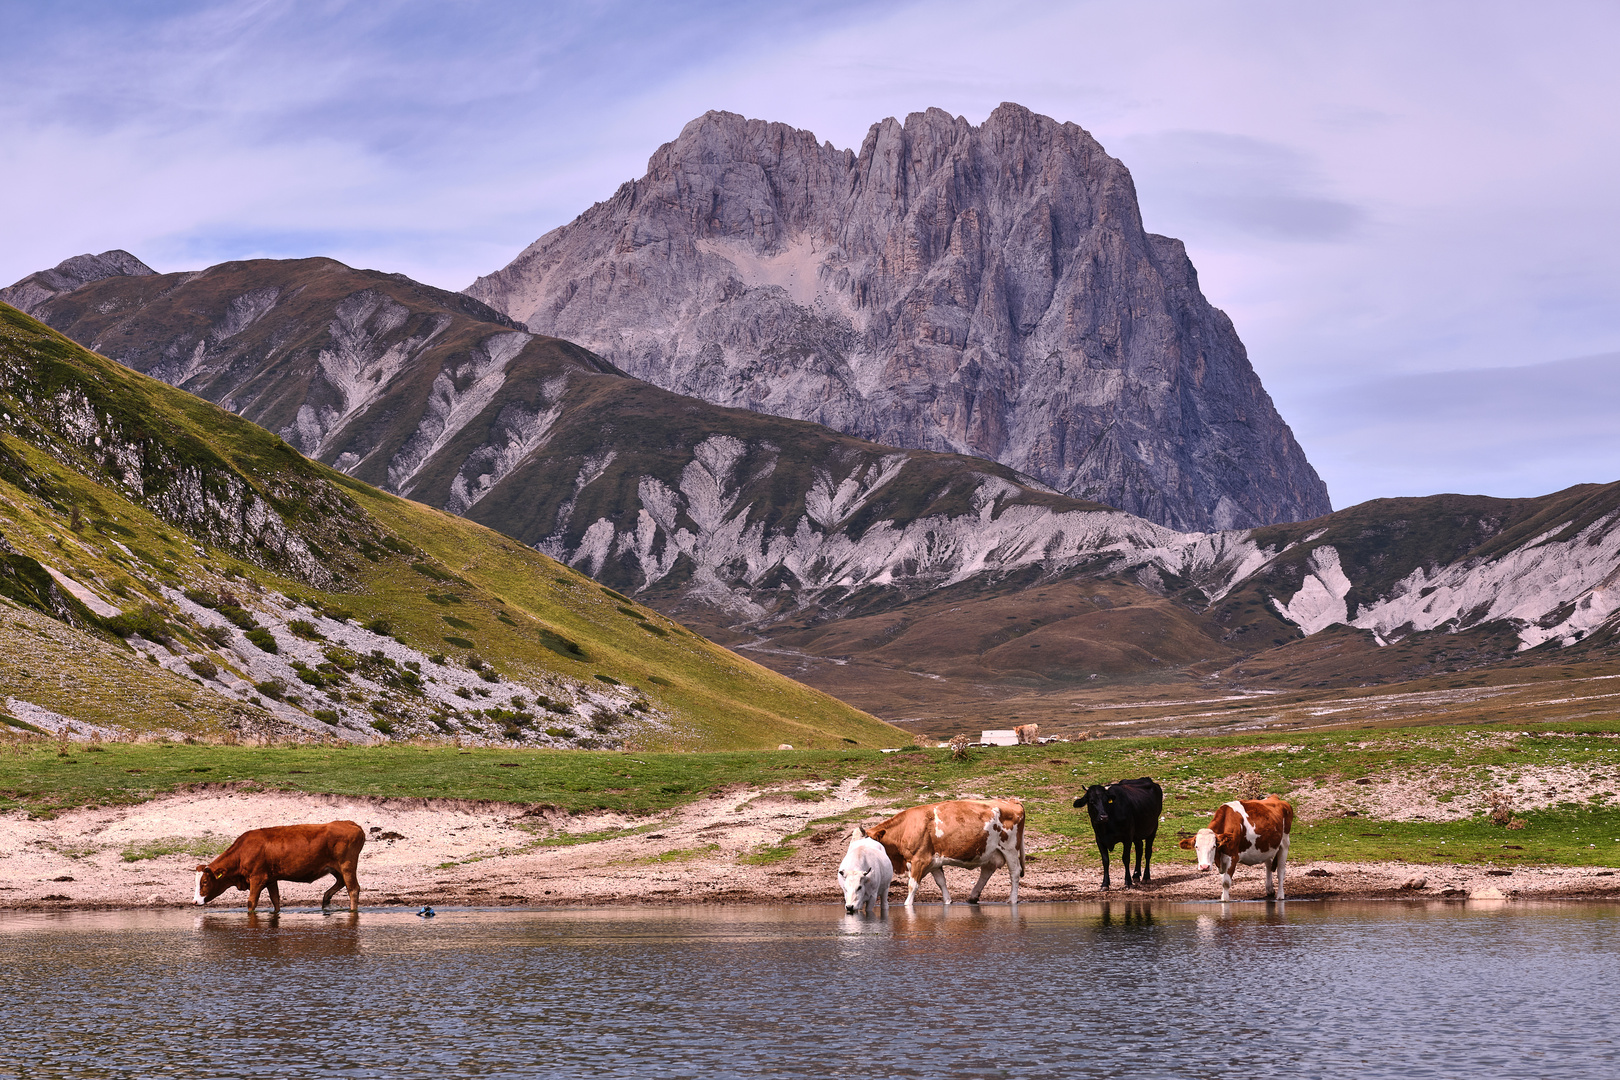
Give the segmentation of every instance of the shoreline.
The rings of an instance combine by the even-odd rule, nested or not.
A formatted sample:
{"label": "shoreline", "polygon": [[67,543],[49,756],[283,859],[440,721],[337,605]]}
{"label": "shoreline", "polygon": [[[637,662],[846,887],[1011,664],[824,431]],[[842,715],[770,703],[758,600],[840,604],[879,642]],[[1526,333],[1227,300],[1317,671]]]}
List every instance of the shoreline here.
{"label": "shoreline", "polygon": [[[889,799],[873,799],[856,780],[844,780],[815,803],[789,792],[735,787],[654,817],[605,812],[572,815],[546,808],[447,800],[366,798],[220,789],[175,793],[130,806],[80,808],[38,821],[17,810],[0,816],[0,911],[125,910],[156,907],[192,907],[193,869],[248,828],[301,821],[354,820],[369,832],[360,865],[361,907],[668,907],[690,905],[837,904],[835,874],[855,821],[869,822],[892,811]],[[1620,869],[1584,866],[1522,865],[1513,867],[1297,858],[1287,867],[1287,899],[1520,900],[1620,900]],[[1101,889],[1101,862],[1091,844],[1032,830],[1026,835],[1026,872],[1020,884],[1021,900],[1031,902],[1219,901],[1219,877],[1199,872],[1163,831],[1155,854],[1153,882],[1144,887]],[[1264,870],[1245,866],[1233,879],[1232,902],[1259,900],[1264,888]],[[282,889],[287,909],[311,909],[325,885],[286,883]],[[963,903],[977,872],[946,869],[953,900]],[[1000,870],[984,891],[986,903],[1005,903],[1009,880]],[[247,894],[232,890],[205,910],[245,910]],[[918,904],[938,905],[940,895],[930,880],[919,891]],[[903,878],[891,894],[892,907],[904,902]],[[347,912],[347,893],[338,892],[332,910]]]}

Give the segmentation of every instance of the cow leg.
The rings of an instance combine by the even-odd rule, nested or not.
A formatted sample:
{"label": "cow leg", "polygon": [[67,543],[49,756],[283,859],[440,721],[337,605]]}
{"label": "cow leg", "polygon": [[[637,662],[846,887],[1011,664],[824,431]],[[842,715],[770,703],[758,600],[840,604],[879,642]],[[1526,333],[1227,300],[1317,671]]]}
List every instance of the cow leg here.
{"label": "cow leg", "polygon": [[349,895],[351,913],[358,913],[360,902],[361,890],[358,881],[357,869],[353,867],[343,867],[343,880]]}
{"label": "cow leg", "polygon": [[1011,880],[1009,902],[1010,906],[1016,906],[1018,902],[1018,885],[1023,873],[1021,852],[1012,851],[1006,854],[1007,866]]}
{"label": "cow leg", "polygon": [[1277,900],[1281,901],[1285,899],[1285,891],[1284,880],[1287,862],[1288,846],[1286,838],[1276,857],[1277,875]]}
{"label": "cow leg", "polygon": [[1145,852],[1146,856],[1141,880],[1147,883],[1151,883],[1151,864],[1153,849],[1154,837],[1150,836],[1145,841]]}
{"label": "cow leg", "polygon": [[271,903],[273,913],[279,914],[281,903],[277,879],[271,878],[267,884],[267,888]]}
{"label": "cow leg", "polygon": [[1217,867],[1221,875],[1222,891],[1221,901],[1225,903],[1230,901],[1230,892],[1233,876],[1236,866],[1235,861],[1223,867]]}
{"label": "cow leg", "polygon": [[949,906],[952,902],[947,886],[945,877],[942,867],[934,867],[931,872],[933,878],[940,890],[942,897],[943,904]]}
{"label": "cow leg", "polygon": [[339,872],[333,871],[334,882],[331,887],[324,892],[321,899],[321,908],[324,914],[328,909],[332,898],[339,889],[343,887],[345,883],[343,878]]}
{"label": "cow leg", "polygon": [[1109,848],[1105,846],[1099,841],[1099,848],[1101,855],[1103,867],[1103,874],[1102,889],[1107,890],[1111,887],[1110,874],[1111,852]]}
{"label": "cow leg", "polygon": [[912,866],[908,868],[908,891],[905,906],[909,909],[914,906],[914,902],[921,880],[920,876],[921,872],[917,867]]}
{"label": "cow leg", "polygon": [[265,883],[263,879],[255,878],[251,878],[248,885],[249,895],[249,903],[248,910],[250,914],[255,913],[260,894],[265,887]]}
{"label": "cow leg", "polygon": [[997,868],[991,864],[987,864],[980,867],[980,875],[966,901],[971,904],[979,904],[980,897],[985,886]]}
{"label": "cow leg", "polygon": [[1128,841],[1121,842],[1122,854],[1122,864],[1125,882],[1125,887],[1128,888],[1132,885],[1131,860],[1131,853],[1132,843]]}

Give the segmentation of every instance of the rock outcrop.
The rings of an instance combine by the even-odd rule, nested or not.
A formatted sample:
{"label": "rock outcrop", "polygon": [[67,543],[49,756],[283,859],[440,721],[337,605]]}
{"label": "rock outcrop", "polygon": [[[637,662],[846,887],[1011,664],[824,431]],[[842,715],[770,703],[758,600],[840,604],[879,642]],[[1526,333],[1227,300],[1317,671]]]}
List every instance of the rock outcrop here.
{"label": "rock outcrop", "polygon": [[818,143],[812,133],[719,112],[705,114],[652,156],[646,175],[534,243],[507,267],[474,283],[466,292],[540,332],[583,344],[633,376],[714,403],[807,420],[883,444],[975,455],[1008,465],[1067,495],[1104,503],[1183,531],[1238,528],[1310,518],[1331,511],[1327,491],[1264,390],[1229,319],[1205,300],[1181,242],[1144,231],[1130,174],[1085,131],[1008,103],[977,127],[937,109],[874,125],[858,153]]}

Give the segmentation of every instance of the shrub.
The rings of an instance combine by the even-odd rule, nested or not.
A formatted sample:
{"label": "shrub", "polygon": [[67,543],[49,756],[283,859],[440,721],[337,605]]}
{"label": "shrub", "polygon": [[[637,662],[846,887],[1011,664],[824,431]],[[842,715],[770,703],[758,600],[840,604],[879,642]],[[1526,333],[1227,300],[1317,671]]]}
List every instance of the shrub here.
{"label": "shrub", "polygon": [[202,589],[186,588],[182,594],[192,602],[207,608],[216,608],[219,603],[218,597],[210,591]]}
{"label": "shrub", "polygon": [[454,692],[459,697],[469,699],[473,696],[470,690],[465,687],[457,687]]}
{"label": "shrub", "polygon": [[487,667],[480,670],[478,674],[483,681],[491,683],[498,683],[501,681],[498,673],[492,668]]}
{"label": "shrub", "polygon": [[468,639],[458,636],[446,636],[441,639],[453,646],[460,648],[469,649],[475,647],[475,643]]}
{"label": "shrub", "polygon": [[385,618],[379,617],[370,620],[363,625],[363,629],[382,636],[391,636],[393,630],[391,622]]}
{"label": "shrub", "polygon": [[648,681],[656,685],[664,686],[668,687],[673,685],[670,680],[657,675],[648,675]]}
{"label": "shrub", "polygon": [[279,701],[284,698],[286,691],[286,684],[281,678],[273,678],[266,681],[256,683],[254,688],[261,695],[272,700]]}
{"label": "shrub", "polygon": [[562,635],[548,629],[542,628],[537,632],[540,642],[547,648],[561,656],[573,660],[589,662],[589,656],[578,643]]}
{"label": "shrub", "polygon": [[202,626],[198,631],[200,636],[216,646],[224,646],[229,643],[232,635],[228,629],[218,626]]}
{"label": "shrub", "polygon": [[331,726],[336,726],[339,721],[339,715],[337,711],[328,709],[315,709],[311,714],[313,717]]}
{"label": "shrub", "polygon": [[254,617],[243,608],[235,605],[227,604],[222,601],[217,609],[221,615],[234,625],[245,632],[258,628],[259,625]]}
{"label": "shrub", "polygon": [[547,735],[554,738],[567,739],[571,739],[575,737],[576,733],[571,729],[559,727],[549,727],[544,730]]}
{"label": "shrub", "polygon": [[274,654],[279,653],[279,646],[274,637],[269,631],[262,628],[256,628],[245,631],[245,638],[264,652]]}
{"label": "shrub", "polygon": [[353,672],[359,664],[359,658],[353,651],[337,646],[324,649],[323,654],[328,663],[346,672]]}
{"label": "shrub", "polygon": [[288,625],[289,631],[295,635],[306,640],[315,641],[326,640],[313,623],[307,620],[299,619],[291,621]]}
{"label": "shrub", "polygon": [[392,734],[394,730],[392,723],[386,719],[378,718],[371,721],[370,726],[381,734],[388,735]]}
{"label": "shrub", "polygon": [[174,631],[156,607],[147,603],[137,611],[123,613],[105,620],[102,625],[120,638],[139,636],[152,641],[166,642],[172,639]]}
{"label": "shrub", "polygon": [[597,673],[594,677],[599,681],[611,685],[617,686],[624,685],[618,680],[605,674]]}
{"label": "shrub", "polygon": [[668,631],[649,622],[644,621],[640,621],[636,624],[646,631],[660,637],[668,637]]}
{"label": "shrub", "polygon": [[212,662],[206,659],[187,660],[188,667],[201,678],[210,680],[216,678],[219,673],[219,668]]}

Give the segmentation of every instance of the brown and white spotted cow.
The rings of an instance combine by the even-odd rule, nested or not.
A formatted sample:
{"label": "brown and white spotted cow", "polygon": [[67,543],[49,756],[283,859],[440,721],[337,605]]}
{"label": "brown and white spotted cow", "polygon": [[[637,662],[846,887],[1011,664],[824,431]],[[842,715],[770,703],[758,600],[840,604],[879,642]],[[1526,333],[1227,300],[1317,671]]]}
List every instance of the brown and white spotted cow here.
{"label": "brown and white spotted cow", "polygon": [[[1194,837],[1182,838],[1180,848],[1196,852],[1199,871],[1217,869],[1221,876],[1223,902],[1229,902],[1233,871],[1239,865],[1265,864],[1266,870],[1266,898],[1285,899],[1284,881],[1293,815],[1291,804],[1274,796],[1262,800],[1235,800],[1218,807],[1209,827],[1200,829]],[[1275,889],[1272,882],[1273,869],[1276,873]]]}
{"label": "brown and white spotted cow", "polygon": [[863,832],[883,845],[897,874],[905,873],[909,884],[906,906],[911,907],[924,874],[932,874],[946,905],[952,903],[943,872],[945,866],[980,869],[980,875],[967,900],[976,904],[986,883],[998,867],[1007,866],[1011,880],[1010,903],[1017,904],[1018,884],[1023,872],[1024,809],[1019,802],[1008,800],[954,800],[910,808]]}
{"label": "brown and white spotted cow", "polygon": [[365,842],[365,831],[353,821],[336,821],[324,824],[304,824],[268,827],[246,831],[211,864],[198,866],[194,902],[202,906],[232,887],[249,892],[249,912],[255,911],[261,891],[267,888],[274,913],[281,909],[278,881],[309,883],[329,875],[337,879],[321,898],[323,912],[339,888],[348,888],[351,911],[358,911],[360,891],[357,876],[357,861]]}

